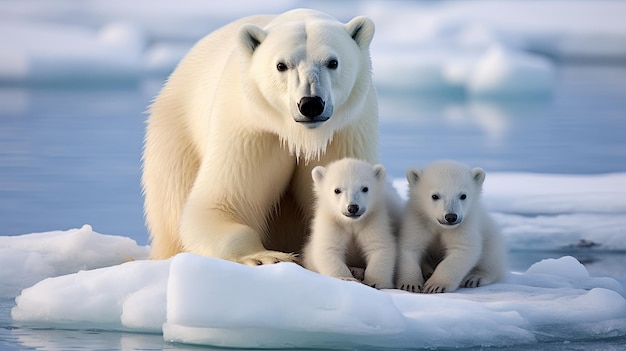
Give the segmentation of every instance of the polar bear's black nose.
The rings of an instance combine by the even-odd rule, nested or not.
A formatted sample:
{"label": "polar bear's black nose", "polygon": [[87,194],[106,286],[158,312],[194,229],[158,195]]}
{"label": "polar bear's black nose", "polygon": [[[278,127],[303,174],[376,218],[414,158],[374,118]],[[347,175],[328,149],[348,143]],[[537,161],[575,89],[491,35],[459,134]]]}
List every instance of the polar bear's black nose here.
{"label": "polar bear's black nose", "polygon": [[347,209],[350,214],[356,214],[359,210],[359,206],[355,204],[350,204],[352,205],[348,205]]}
{"label": "polar bear's black nose", "polygon": [[304,97],[300,100],[298,104],[298,108],[300,112],[303,116],[313,118],[311,117],[316,117],[322,114],[324,110],[325,104],[324,100],[318,96],[312,97]]}
{"label": "polar bear's black nose", "polygon": [[456,214],[452,213],[445,215],[445,220],[449,223],[455,223],[457,221],[458,217]]}

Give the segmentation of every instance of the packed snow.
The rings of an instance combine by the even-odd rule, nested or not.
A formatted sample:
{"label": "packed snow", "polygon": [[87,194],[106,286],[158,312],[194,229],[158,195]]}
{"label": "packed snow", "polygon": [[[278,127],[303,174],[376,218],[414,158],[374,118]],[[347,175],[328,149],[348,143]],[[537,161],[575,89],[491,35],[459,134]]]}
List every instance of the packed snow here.
{"label": "packed snow", "polygon": [[99,234],[93,231],[90,225],[85,225],[81,228],[64,231],[57,231],[16,236],[0,236],[0,268],[0,280],[2,284],[0,288],[0,297],[14,297],[24,288],[33,284],[45,278],[72,273],[83,270],[105,267],[136,259],[147,259],[150,247],[138,246],[134,240],[125,237]]}
{"label": "packed snow", "polygon": [[626,25],[620,14],[626,13],[626,4],[612,1],[572,2],[565,1],[496,3],[480,1],[450,4],[430,4],[414,2],[363,1],[342,6],[334,2],[289,0],[255,3],[232,1],[226,6],[215,7],[211,2],[195,0],[173,1],[123,1],[85,0],[78,7],[75,2],[59,0],[52,3],[42,0],[26,2],[4,1],[0,6],[0,82],[46,84],[79,81],[83,84],[104,84],[111,81],[132,81],[155,75],[168,74],[192,45],[203,36],[229,21],[242,16],[261,13],[278,13],[298,7],[308,7],[325,11],[345,22],[357,14],[371,17],[377,25],[377,33],[372,48],[376,84],[386,88],[461,91],[472,97],[535,96],[550,94],[556,73],[553,59],[622,60],[626,58]]}
{"label": "packed snow", "polygon": [[[149,248],[124,237],[97,234],[88,224],[79,229],[0,238],[1,279],[9,284],[0,285],[0,296],[17,296],[11,315],[16,325],[77,329],[91,328],[137,332],[162,333],[166,341],[237,348],[352,347],[364,346],[397,348],[478,346],[522,344],[540,341],[604,338],[626,334],[626,303],[624,287],[611,277],[592,277],[584,266],[571,256],[537,262],[525,272],[513,272],[504,280],[489,286],[436,295],[413,294],[393,289],[377,290],[361,284],[325,277],[288,263],[258,267],[250,267],[222,260],[186,254],[163,261],[146,260]],[[596,244],[586,250],[623,251],[626,247],[626,199],[626,173],[598,175],[548,175],[513,173],[488,173],[483,196],[486,203],[501,226],[511,249],[567,250],[583,241]],[[394,179],[394,185],[402,196],[406,191],[405,179]]]}

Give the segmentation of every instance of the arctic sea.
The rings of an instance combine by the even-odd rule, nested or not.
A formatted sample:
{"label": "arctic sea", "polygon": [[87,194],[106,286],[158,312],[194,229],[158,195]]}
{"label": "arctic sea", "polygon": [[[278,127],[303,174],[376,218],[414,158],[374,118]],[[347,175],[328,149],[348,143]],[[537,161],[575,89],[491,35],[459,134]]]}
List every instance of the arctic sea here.
{"label": "arctic sea", "polygon": [[[405,169],[445,157],[487,170],[485,200],[503,228],[509,246],[511,271],[522,273],[541,259],[574,256],[595,277],[611,277],[626,287],[626,181],[626,55],[618,49],[625,46],[626,27],[612,28],[610,18],[600,25],[595,38],[583,37],[569,27],[566,18],[546,19],[546,14],[526,23],[511,21],[506,25],[493,19],[499,15],[483,15],[486,7],[508,19],[521,12],[515,3],[510,10],[489,2],[473,6],[444,2],[440,4],[396,2],[393,10],[377,1],[362,1],[335,7],[323,0],[314,5],[344,20],[362,13],[379,20],[372,55],[380,105],[381,161],[401,192]],[[0,25],[0,159],[0,236],[11,237],[79,228],[88,234],[92,231],[135,240],[142,251],[149,242],[143,219],[140,179],[145,112],[177,60],[196,38],[239,14],[239,5],[226,6],[216,15],[195,16],[194,5],[209,14],[203,2],[183,1],[186,11],[172,12],[172,1],[147,16],[140,14],[143,3],[124,8],[121,2],[90,2],[93,8],[74,9],[69,2],[57,1],[55,7],[42,2],[23,5],[5,0],[0,5],[9,20]],[[45,256],[30,255],[27,245],[0,241],[0,275],[4,280],[0,289],[0,350],[194,349],[198,347],[166,342],[160,330],[144,332],[84,322],[89,327],[70,326],[29,315],[37,324],[19,323],[10,316],[21,290],[44,278],[120,263],[95,264],[95,254],[104,254],[112,238],[88,245],[76,267],[48,269]],[[514,344],[506,349],[583,350],[616,350],[626,348],[626,316],[621,316],[604,337],[566,337],[536,334],[535,342]],[[115,21],[108,37],[117,47],[111,57],[96,61],[99,50],[78,50],[83,29],[95,30]],[[32,31],[44,29],[52,37],[67,39],[65,54],[49,49],[49,42],[31,43]],[[394,25],[418,10],[422,17],[413,24],[414,36],[395,37]],[[59,254],[64,265],[78,255],[71,250],[75,241],[49,234],[51,244],[68,250]],[[509,93],[494,97],[483,82],[492,82],[498,67],[510,70],[496,86]],[[285,0],[272,6],[246,9],[257,12],[277,12],[307,4]],[[460,347],[505,346],[497,343],[455,343],[455,335],[469,333],[467,328],[449,335],[453,346],[437,346],[443,349]],[[99,84],[89,77],[90,66],[104,70]],[[572,8],[567,1],[550,3],[545,10]],[[31,71],[15,69],[23,57],[30,57]],[[603,2],[598,7],[613,15],[614,2]],[[491,71],[481,75],[476,65],[490,63]],[[564,17],[581,18],[594,17],[563,11]],[[48,305],[71,309],[71,300]],[[151,52],[151,56],[132,61],[137,52]],[[158,18],[178,18],[161,27]],[[23,267],[37,267],[37,272],[18,273]],[[580,12],[589,12],[584,2],[576,2]],[[563,30],[555,34],[545,23],[551,23]],[[597,46],[580,51],[581,43],[592,43]],[[578,326],[596,324],[596,320],[581,320]],[[478,328],[488,329],[488,323],[479,322]],[[208,20],[202,30],[199,21]],[[151,72],[137,72],[148,66]],[[50,316],[64,316],[62,311]]]}

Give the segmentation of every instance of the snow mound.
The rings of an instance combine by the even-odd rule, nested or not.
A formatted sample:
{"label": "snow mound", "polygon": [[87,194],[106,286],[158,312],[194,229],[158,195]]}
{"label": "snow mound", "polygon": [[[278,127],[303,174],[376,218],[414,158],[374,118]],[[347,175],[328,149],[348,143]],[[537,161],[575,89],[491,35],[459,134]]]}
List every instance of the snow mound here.
{"label": "snow mound", "polygon": [[189,254],[181,254],[168,261],[135,261],[116,266],[47,279],[23,291],[12,311],[12,319],[26,325],[84,328],[88,327],[163,333],[165,340],[191,344],[238,348],[254,347],[273,348],[385,347],[394,348],[480,346],[522,344],[564,338],[571,340],[609,337],[626,333],[626,303],[622,286],[611,278],[592,278],[578,261],[570,257],[540,262],[523,274],[512,274],[502,282],[474,289],[461,289],[454,293],[434,295],[413,294],[397,290],[376,290],[361,284],[318,275],[293,264],[286,263],[257,267],[249,267],[231,262]]}
{"label": "snow mound", "polygon": [[90,225],[85,225],[81,228],[64,231],[57,231],[16,236],[0,236],[0,267],[4,267],[0,272],[0,297],[14,297],[23,289],[45,278],[72,273],[82,270],[112,266],[126,261],[147,258],[150,250],[147,246],[138,246],[135,241],[127,237],[104,235],[94,232]]}

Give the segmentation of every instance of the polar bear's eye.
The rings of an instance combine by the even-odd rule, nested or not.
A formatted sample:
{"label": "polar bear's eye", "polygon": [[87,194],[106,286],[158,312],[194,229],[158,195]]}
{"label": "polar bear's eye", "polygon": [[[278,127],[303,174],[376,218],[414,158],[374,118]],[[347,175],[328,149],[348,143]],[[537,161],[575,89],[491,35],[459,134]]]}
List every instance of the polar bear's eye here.
{"label": "polar bear's eye", "polygon": [[461,200],[465,200],[467,197],[467,195],[465,194],[461,194],[460,197]]}
{"label": "polar bear's eye", "polygon": [[336,59],[332,59],[328,62],[327,67],[330,69],[336,69],[338,66],[338,61]]}
{"label": "polar bear's eye", "polygon": [[337,189],[334,189],[334,193],[337,194],[341,194],[341,190],[339,188],[335,188]]}
{"label": "polar bear's eye", "polygon": [[279,72],[282,72],[287,70],[288,68],[286,64],[282,62],[279,62],[276,67]]}
{"label": "polar bear's eye", "polygon": [[432,200],[439,200],[439,195],[435,194],[434,194],[431,196]]}
{"label": "polar bear's eye", "polygon": [[362,190],[362,192],[367,193],[369,190],[369,188],[367,187],[363,187]]}

